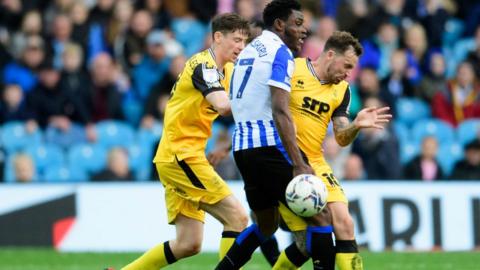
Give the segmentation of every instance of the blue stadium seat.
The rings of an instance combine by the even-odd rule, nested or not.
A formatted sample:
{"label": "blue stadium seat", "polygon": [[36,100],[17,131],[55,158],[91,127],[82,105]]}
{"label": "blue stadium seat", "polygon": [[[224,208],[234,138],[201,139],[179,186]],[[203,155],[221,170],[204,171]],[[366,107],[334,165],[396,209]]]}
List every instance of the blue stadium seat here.
{"label": "blue stadium seat", "polygon": [[434,136],[437,140],[440,145],[445,143],[449,143],[454,141],[455,137],[455,133],[453,128],[448,124],[440,120],[436,119],[429,119],[425,120],[417,121],[414,125],[412,129],[412,139],[418,143],[421,143],[422,139],[427,136]]}
{"label": "blue stadium seat", "polygon": [[129,163],[130,168],[133,172],[135,176],[136,180],[142,181],[149,180],[153,164],[152,162],[153,158],[153,149],[144,147],[142,144],[133,144],[128,147]]}
{"label": "blue stadium seat", "polygon": [[463,121],[457,128],[457,140],[460,144],[464,145],[476,138],[480,138],[480,119],[476,118],[478,119],[471,119]]}
{"label": "blue stadium seat", "polygon": [[65,161],[65,156],[63,150],[59,146],[51,144],[45,145],[40,143],[39,145],[27,147],[28,148],[24,151],[32,157],[35,163],[37,171],[41,174],[48,168],[53,167],[60,167],[64,165]]}
{"label": "blue stadium seat", "polygon": [[441,166],[447,176],[450,175],[454,167],[455,163],[459,160],[463,158],[464,153],[462,145],[460,143],[454,142],[456,143],[441,144],[439,150],[437,154],[437,159]]}
{"label": "blue stadium seat", "polygon": [[4,147],[8,153],[12,153],[19,150],[23,150],[26,146],[35,145],[41,143],[42,139],[42,135],[39,129],[32,133],[28,133],[25,128],[25,122],[10,122],[3,125],[1,132],[1,137],[2,143]]}
{"label": "blue stadium seat", "polygon": [[420,144],[419,144],[415,142],[404,141],[400,141],[399,143],[400,151],[400,160],[403,165],[407,163],[419,154],[421,149],[420,148]]}
{"label": "blue stadium seat", "polygon": [[100,171],[105,168],[107,158],[107,154],[106,150],[103,146],[96,144],[97,145],[87,144],[78,144],[73,146],[69,149],[68,156],[68,163],[71,170],[76,172],[78,167],[78,171],[84,171],[89,174]]}
{"label": "blue stadium seat", "polygon": [[213,122],[211,136],[208,140],[207,143],[205,152],[208,153],[213,150],[214,150],[216,142],[221,131],[225,129],[225,128],[223,125],[216,122]]}
{"label": "blue stadium seat", "polygon": [[159,122],[154,124],[154,126],[150,129],[140,128],[137,133],[137,142],[147,147],[153,148],[153,145],[159,144],[158,143],[161,137],[163,130],[163,125]]}
{"label": "blue stadium seat", "polygon": [[410,131],[408,127],[403,123],[398,121],[394,121],[392,124],[393,129],[395,133],[395,134],[399,140],[399,141],[403,142],[407,142],[411,140]]}
{"label": "blue stadium seat", "polygon": [[124,122],[112,120],[105,120],[107,121],[102,121],[96,124],[95,128],[97,133],[98,143],[106,148],[110,148],[115,146],[128,147],[128,145],[132,143],[135,137],[133,128],[131,126]]}
{"label": "blue stadium seat", "polygon": [[46,168],[43,179],[45,182],[70,182],[74,179],[69,168],[64,166],[55,166]]}
{"label": "blue stadium seat", "polygon": [[416,121],[429,118],[431,114],[430,107],[427,103],[421,100],[414,98],[399,98],[396,103],[396,117],[399,122],[401,122],[407,126],[410,126],[416,122]]}

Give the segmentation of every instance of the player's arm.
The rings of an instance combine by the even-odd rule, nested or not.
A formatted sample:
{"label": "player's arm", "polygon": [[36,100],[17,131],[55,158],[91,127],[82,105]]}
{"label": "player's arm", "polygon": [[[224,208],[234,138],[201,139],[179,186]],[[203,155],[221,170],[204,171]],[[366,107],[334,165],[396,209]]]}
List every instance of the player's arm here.
{"label": "player's arm", "polygon": [[227,93],[224,88],[221,84],[219,74],[216,68],[212,67],[207,67],[206,63],[201,63],[196,66],[193,72],[192,77],[192,82],[195,88],[200,91],[207,101],[212,105],[214,110],[218,112],[222,116],[231,114],[231,109],[230,104]]}
{"label": "player's arm", "polygon": [[365,108],[360,111],[354,121],[350,122],[348,117],[350,112],[348,112],[350,101],[350,89],[346,90],[342,103],[336,109],[332,115],[335,138],[338,144],[342,146],[346,146],[352,143],[362,128],[373,128],[384,129],[381,124],[390,122],[388,121],[392,116],[391,114],[387,114],[389,107],[375,108],[376,107]]}
{"label": "player's arm", "polygon": [[272,70],[270,79],[267,83],[270,87],[272,113],[275,124],[283,145],[293,163],[293,175],[308,173],[309,174],[314,174],[313,170],[303,159],[296,141],[296,136],[294,124],[289,107],[291,86],[290,84],[293,73],[294,63],[291,54],[285,47],[278,48],[278,50],[272,63]]}
{"label": "player's arm", "polygon": [[305,173],[314,174],[312,169],[304,160],[300,152],[300,150],[297,144],[294,123],[289,109],[290,93],[278,87],[270,86],[270,88],[272,99],[272,112],[274,121],[284,147],[292,161],[294,169],[294,176]]}

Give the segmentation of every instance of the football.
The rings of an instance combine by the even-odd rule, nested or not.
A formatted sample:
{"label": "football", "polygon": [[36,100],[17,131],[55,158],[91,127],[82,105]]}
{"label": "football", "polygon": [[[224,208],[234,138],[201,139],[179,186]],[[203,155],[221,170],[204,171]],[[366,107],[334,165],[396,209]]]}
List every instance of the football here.
{"label": "football", "polygon": [[292,179],[288,185],[285,192],[287,205],[295,214],[304,217],[310,217],[315,215],[323,210],[327,203],[328,190],[322,180],[314,175],[306,174],[301,174]]}

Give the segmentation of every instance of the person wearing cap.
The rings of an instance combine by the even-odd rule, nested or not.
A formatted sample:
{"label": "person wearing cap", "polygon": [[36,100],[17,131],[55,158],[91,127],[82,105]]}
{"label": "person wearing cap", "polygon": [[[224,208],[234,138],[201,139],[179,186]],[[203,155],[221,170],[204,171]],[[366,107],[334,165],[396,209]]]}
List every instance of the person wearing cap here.
{"label": "person wearing cap", "polygon": [[450,179],[455,180],[475,180],[480,181],[480,139],[476,138],[467,144],[464,149],[464,154],[465,158],[457,162],[450,178]]}
{"label": "person wearing cap", "polygon": [[139,64],[134,67],[132,72],[133,82],[133,86],[139,98],[142,103],[148,96],[152,86],[162,80],[168,71],[171,59],[167,54],[167,44],[172,42],[165,31],[153,31],[148,35],[146,40],[147,46],[147,54],[145,54]]}

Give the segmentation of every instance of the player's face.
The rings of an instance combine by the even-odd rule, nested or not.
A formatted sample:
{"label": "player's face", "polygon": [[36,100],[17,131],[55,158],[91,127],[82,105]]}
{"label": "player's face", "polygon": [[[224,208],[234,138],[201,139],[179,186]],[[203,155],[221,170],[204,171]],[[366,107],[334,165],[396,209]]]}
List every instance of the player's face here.
{"label": "player's face", "polygon": [[240,30],[235,31],[227,34],[222,34],[219,42],[222,49],[224,59],[226,59],[231,62],[234,62],[238,56],[245,46],[248,37],[248,33]]}
{"label": "player's face", "polygon": [[304,22],[304,18],[302,12],[293,9],[291,14],[287,20],[284,32],[284,42],[292,51],[297,52],[301,50],[303,43],[307,33],[306,29],[303,24]]}
{"label": "player's face", "polygon": [[355,53],[353,49],[349,49],[342,55],[332,51],[327,52],[331,55],[330,60],[327,66],[327,80],[331,83],[337,84],[346,79],[354,68],[358,62],[358,58]]}

